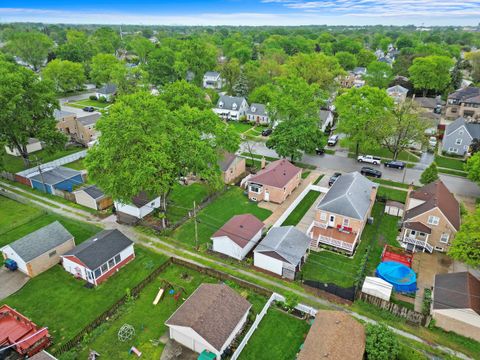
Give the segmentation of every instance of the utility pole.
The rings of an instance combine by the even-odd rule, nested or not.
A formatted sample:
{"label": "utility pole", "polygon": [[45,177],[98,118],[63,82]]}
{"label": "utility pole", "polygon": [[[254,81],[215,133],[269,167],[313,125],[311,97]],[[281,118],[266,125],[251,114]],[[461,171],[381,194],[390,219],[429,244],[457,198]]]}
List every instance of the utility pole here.
{"label": "utility pole", "polygon": [[47,190],[43,173],[42,172],[40,161],[39,161],[37,156],[35,156],[36,162],[37,162],[37,166],[41,179],[44,191],[46,192],[44,193],[48,193]]}
{"label": "utility pole", "polygon": [[195,246],[198,251],[198,235],[197,220],[196,207],[196,203],[197,202],[193,201],[193,215],[194,219],[195,237]]}

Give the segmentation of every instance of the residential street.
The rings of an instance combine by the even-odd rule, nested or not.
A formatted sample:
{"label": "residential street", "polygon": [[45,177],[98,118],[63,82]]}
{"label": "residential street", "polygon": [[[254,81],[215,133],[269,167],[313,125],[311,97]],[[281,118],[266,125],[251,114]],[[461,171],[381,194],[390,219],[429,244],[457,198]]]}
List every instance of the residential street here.
{"label": "residential street", "polygon": [[[301,161],[307,164],[315,165],[320,172],[332,171],[349,172],[359,170],[364,166],[369,165],[359,163],[355,160],[347,157],[347,153],[340,153],[345,156],[340,156],[338,151],[336,155],[331,155],[325,154],[320,156],[316,155],[304,155]],[[440,177],[447,187],[455,194],[463,197],[472,198],[480,197],[480,187],[470,180],[463,178],[444,174],[440,174]],[[423,170],[411,168],[404,170],[386,168],[382,164],[379,168],[382,172],[382,178],[399,182],[412,183],[420,186],[419,179]],[[278,157],[275,151],[267,148],[264,142],[250,142],[252,152],[256,154],[273,157]],[[246,143],[242,143],[240,152],[248,152],[248,147]]]}

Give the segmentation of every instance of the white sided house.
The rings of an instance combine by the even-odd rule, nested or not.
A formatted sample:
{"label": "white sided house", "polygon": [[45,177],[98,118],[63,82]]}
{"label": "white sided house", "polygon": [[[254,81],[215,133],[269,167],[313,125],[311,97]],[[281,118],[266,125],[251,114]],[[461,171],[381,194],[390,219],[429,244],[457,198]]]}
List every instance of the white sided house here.
{"label": "white sided house", "polygon": [[141,192],[136,196],[132,198],[132,202],[128,204],[124,204],[115,200],[114,204],[117,215],[117,220],[122,223],[130,224],[134,224],[160,207],[160,197],[154,197],[148,196],[145,192]]}
{"label": "white sided house", "polygon": [[203,79],[203,87],[208,89],[212,89],[219,90],[223,87],[224,83],[224,81],[221,77],[221,73],[214,71],[209,71],[204,74]]}
{"label": "white sided house", "polygon": [[254,216],[250,214],[235,215],[217,231],[213,234],[211,238],[213,242],[213,250],[241,261],[259,241],[265,228],[264,223]]}
{"label": "white sided house", "polygon": [[169,338],[198,353],[208,351],[216,355],[216,359],[220,360],[222,355],[245,325],[251,305],[247,300],[234,290],[225,284],[205,284],[199,286],[193,293],[175,312],[165,323],[169,329]]}
{"label": "white sided house", "polygon": [[254,103],[252,103],[248,108],[246,112],[247,120],[251,122],[255,122],[256,124],[267,125],[269,124],[270,120],[268,114],[268,113],[264,104]]}
{"label": "white sided house", "polygon": [[77,278],[82,279],[93,285],[98,285],[106,280],[117,272],[135,257],[133,241],[127,237],[117,229],[111,230],[104,230],[90,238],[62,256],[62,263],[65,270],[73,275]]}
{"label": "white sided house", "polygon": [[281,226],[272,228],[254,251],[254,266],[271,272],[294,281],[296,273],[300,271],[303,264],[305,263],[311,240],[307,235],[292,226]]}
{"label": "white sided house", "polygon": [[226,95],[222,95],[219,99],[216,106],[213,110],[218,116],[224,120],[229,120],[236,121],[240,120],[240,117],[245,116],[248,108],[248,103],[244,97],[235,97]]}
{"label": "white sided house", "polygon": [[[28,154],[30,154],[38,151],[42,149],[42,145],[41,141],[35,138],[29,138],[27,143],[26,146],[26,150]],[[18,157],[22,155],[21,154],[18,150],[17,148],[10,148],[9,146],[5,145],[5,150],[7,154]]]}

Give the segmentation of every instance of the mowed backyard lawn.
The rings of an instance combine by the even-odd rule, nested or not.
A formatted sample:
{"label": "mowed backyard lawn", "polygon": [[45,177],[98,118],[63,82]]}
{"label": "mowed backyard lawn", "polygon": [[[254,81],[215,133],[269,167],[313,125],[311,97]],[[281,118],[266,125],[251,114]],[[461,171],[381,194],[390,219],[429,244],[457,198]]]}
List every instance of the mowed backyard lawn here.
{"label": "mowed backyard lawn", "polygon": [[175,223],[188,215],[189,211],[192,211],[193,207],[193,202],[195,201],[197,206],[209,195],[210,191],[208,185],[204,183],[194,183],[187,186],[179,184],[175,184],[168,198],[167,211],[167,218],[170,223]]}
{"label": "mowed backyard lawn", "polygon": [[[137,347],[142,353],[142,358],[149,359],[159,359],[164,347],[161,343],[154,345],[151,340],[156,341],[168,330],[164,323],[183,302],[182,298],[186,299],[203,283],[219,283],[217,279],[208,276],[177,265],[171,265],[144,289],[138,298],[125,306],[120,311],[119,316],[107,322],[94,332],[91,342],[83,343],[81,347],[72,351],[78,359],[86,359],[90,349],[95,349],[103,358],[112,359],[131,359],[132,355],[127,352],[133,346]],[[255,314],[260,312],[267,300],[266,298],[235,284],[227,282],[227,285],[231,286],[249,301],[252,305],[252,310]],[[173,295],[166,292],[162,300],[155,307],[152,303],[161,285],[163,280],[170,283],[176,293],[183,288],[186,292],[175,302]],[[117,332],[123,324],[131,324],[134,328],[137,335],[130,341],[122,342],[118,340]],[[71,353],[63,355],[60,359],[71,359]]]}
{"label": "mowed backyard lawn", "polygon": [[305,215],[310,208],[315,202],[317,200],[321,193],[317,191],[311,190],[306,195],[295,208],[285,220],[281,225],[284,226],[293,225],[293,226],[297,225],[300,221]]}
{"label": "mowed backyard lawn", "polygon": [[[199,245],[208,243],[212,235],[232,217],[235,215],[250,213],[262,220],[264,220],[271,215],[271,211],[261,208],[254,202],[249,201],[246,195],[243,194],[243,190],[238,187],[231,187],[224,193],[203,209],[197,214],[198,224],[198,231]],[[181,242],[186,245],[195,246],[195,238],[194,221],[191,219],[175,230],[172,235],[173,239]]]}
{"label": "mowed backyard lawn", "polygon": [[272,359],[281,360],[294,360],[308,332],[310,326],[307,322],[273,307],[269,309],[267,313],[243,350],[239,358],[241,360],[268,360]]}
{"label": "mowed backyard lawn", "polygon": [[357,248],[353,257],[349,257],[329,251],[311,252],[302,270],[303,280],[313,280],[328,283],[334,283],[339,286],[345,287],[349,287],[353,286],[364,255],[369,245],[373,243],[367,266],[366,276],[373,274],[376,267],[380,262],[380,258],[382,250],[385,244],[397,246],[399,245],[396,239],[398,232],[397,223],[399,218],[389,215],[383,213],[384,209],[384,203],[376,202],[372,210],[373,224],[367,224],[362,234],[361,241]]}

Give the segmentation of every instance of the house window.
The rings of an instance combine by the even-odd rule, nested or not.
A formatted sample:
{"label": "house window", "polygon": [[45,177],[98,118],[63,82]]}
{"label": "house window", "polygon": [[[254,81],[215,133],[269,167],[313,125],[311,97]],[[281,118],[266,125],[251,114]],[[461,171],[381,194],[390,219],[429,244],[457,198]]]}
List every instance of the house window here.
{"label": "house window", "polygon": [[93,275],[91,271],[87,270],[87,277],[89,280],[93,280]]}
{"label": "house window", "polygon": [[348,218],[344,218],[343,221],[343,222],[342,226],[344,227],[348,227],[349,225],[349,220]]}
{"label": "house window", "polygon": [[327,214],[325,212],[321,212],[320,215],[320,220],[322,221],[326,221],[327,217]]}
{"label": "house window", "polygon": [[433,216],[429,216],[428,220],[428,224],[431,225],[438,225],[439,223],[439,219],[440,221],[439,217]]}
{"label": "house window", "polygon": [[116,264],[120,263],[121,261],[121,257],[119,253],[114,259]]}
{"label": "house window", "polygon": [[57,253],[57,251],[55,250],[53,251],[48,254],[50,258],[51,257],[52,257],[56,255]]}
{"label": "house window", "polygon": [[448,243],[449,238],[449,234],[445,233],[442,233],[440,240],[441,243],[446,243],[444,244]]}
{"label": "house window", "polygon": [[445,251],[444,250],[444,248],[443,247],[435,246],[435,250],[441,252]]}
{"label": "house window", "polygon": [[421,232],[420,231],[419,236],[423,236],[421,237],[425,236],[425,233]]}
{"label": "house window", "polygon": [[462,143],[462,139],[461,138],[457,138],[455,142],[456,145],[461,145]]}
{"label": "house window", "polygon": [[415,235],[416,233],[416,231],[415,230],[411,230],[410,233],[410,235]]}
{"label": "house window", "polygon": [[108,265],[109,264],[105,263],[101,266],[101,269],[102,273],[106,273],[104,272],[108,271]]}
{"label": "house window", "polygon": [[261,187],[257,185],[250,185],[250,191],[256,193],[260,193],[261,191]]}
{"label": "house window", "polygon": [[100,268],[97,268],[94,273],[95,277],[95,278],[99,278],[101,276],[102,272]]}
{"label": "house window", "polygon": [[110,269],[114,267],[115,266],[115,262],[114,259],[111,259],[108,261],[108,265]]}

